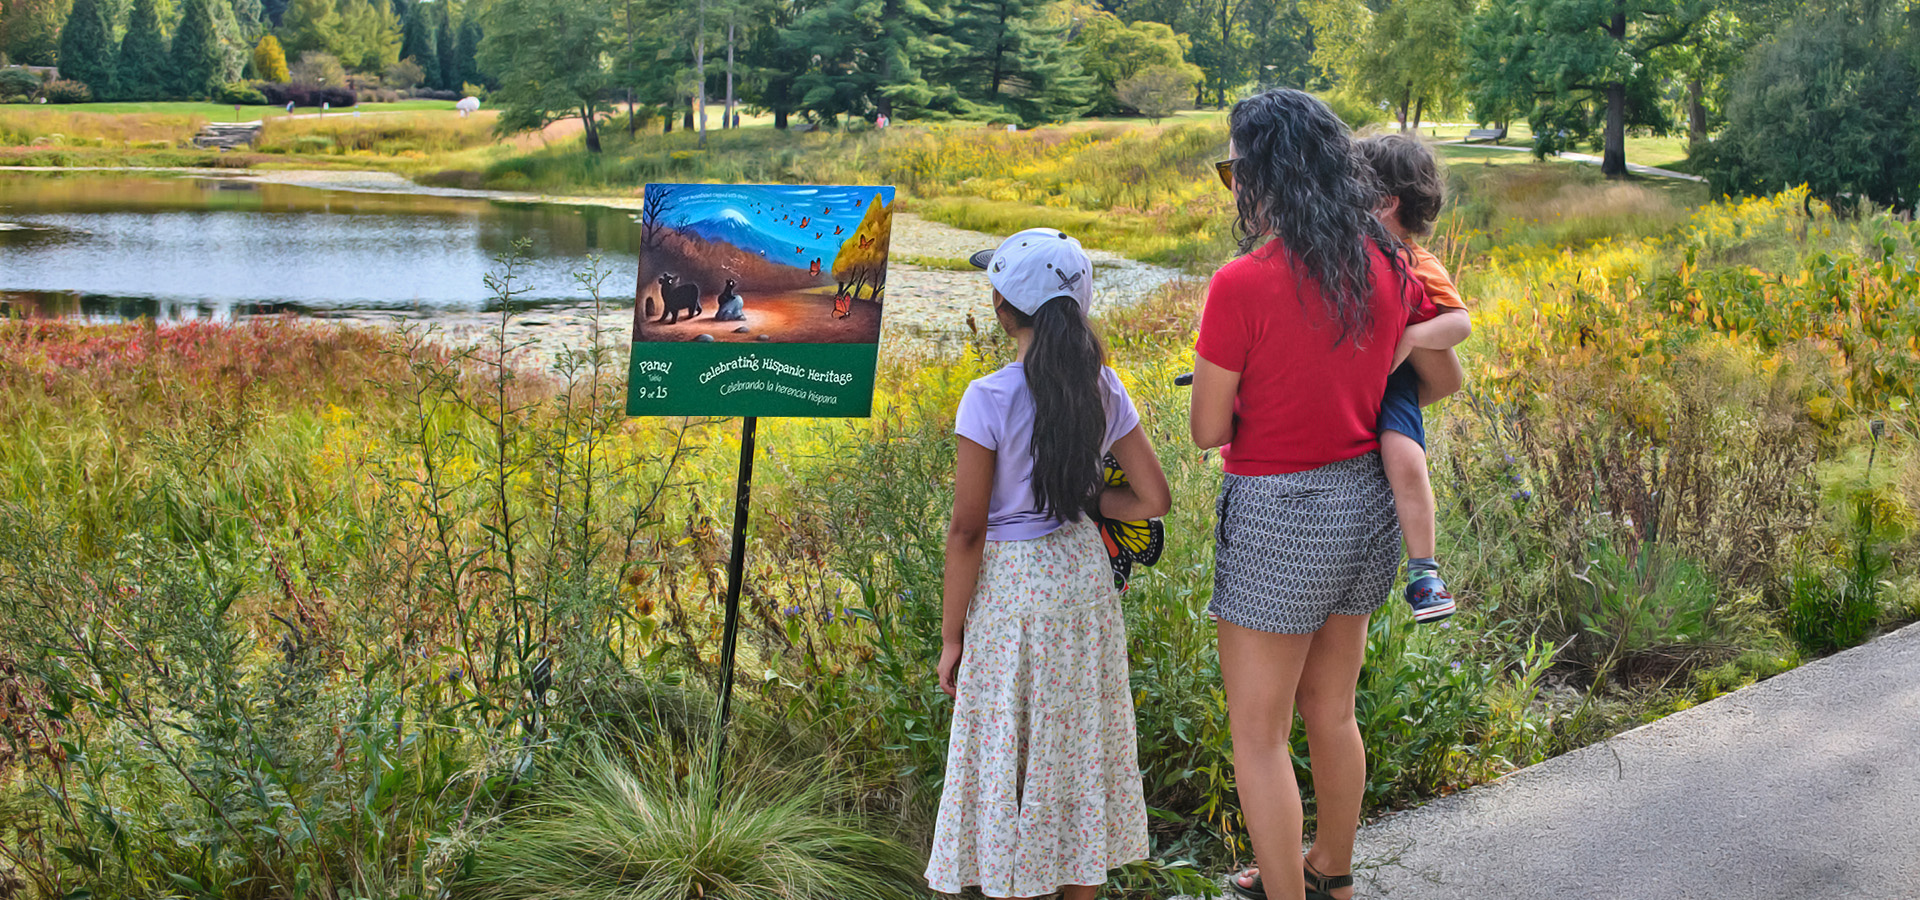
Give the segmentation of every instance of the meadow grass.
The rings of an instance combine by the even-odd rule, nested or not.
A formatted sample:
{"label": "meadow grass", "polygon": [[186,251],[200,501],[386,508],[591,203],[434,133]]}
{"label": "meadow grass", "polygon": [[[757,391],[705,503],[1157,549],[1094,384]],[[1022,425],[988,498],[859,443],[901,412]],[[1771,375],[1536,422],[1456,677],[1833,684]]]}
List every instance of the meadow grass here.
{"label": "meadow grass", "polygon": [[[743,605],[731,802],[714,813],[705,786],[738,429],[730,420],[624,418],[620,352],[599,341],[542,361],[515,352],[504,333],[462,350],[415,330],[394,334],[264,320],[237,326],[0,322],[0,563],[0,842],[32,896],[143,894],[359,896],[820,896],[826,883],[885,897],[918,866],[937,800],[950,705],[933,681],[955,407],[968,382],[1010,359],[1012,342],[992,332],[950,349],[887,347],[871,420],[764,420]],[[1448,628],[1415,628],[1397,600],[1375,617],[1355,711],[1369,749],[1368,802],[1391,807],[1454,791],[1737,687],[1919,615],[1920,389],[1920,230],[1889,215],[1851,222],[1804,212],[1800,194],[1696,206],[1690,198],[1556,164],[1454,168],[1455,202],[1432,245],[1455,272],[1477,319],[1466,392],[1429,410],[1443,562],[1463,610]],[[1099,325],[1175,489],[1165,555],[1123,593],[1155,860],[1119,872],[1108,894],[1133,899],[1213,890],[1200,875],[1248,859],[1207,607],[1218,458],[1184,449],[1187,391],[1171,381],[1189,368],[1202,291],[1190,283],[1100,315]],[[730,135],[741,158],[675,160],[699,171],[853,165],[923,179],[914,205],[984,225],[1080,215],[1097,191],[1149,188],[1092,179],[1119,155],[1153,153],[1203,167],[1216,134],[1185,124],[1129,139],[1094,128],[1037,134],[1024,144],[982,134],[806,137],[809,155],[769,160],[765,135]],[[1073,226],[1119,241],[1143,240],[1144,208]],[[844,846],[805,854],[759,852],[726,839],[749,830],[758,842]]]}

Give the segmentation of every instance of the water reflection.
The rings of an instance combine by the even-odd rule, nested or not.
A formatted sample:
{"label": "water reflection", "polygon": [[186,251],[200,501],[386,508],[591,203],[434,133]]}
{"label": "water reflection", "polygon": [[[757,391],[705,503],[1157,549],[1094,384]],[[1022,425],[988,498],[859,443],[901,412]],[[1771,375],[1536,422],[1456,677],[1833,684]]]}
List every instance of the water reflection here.
{"label": "water reflection", "polygon": [[341,191],[210,178],[118,173],[0,173],[0,303],[15,313],[112,319],[148,315],[163,319],[212,318],[271,311],[306,313],[374,309],[479,309],[489,304],[482,277],[517,238],[531,240],[534,259],[524,270],[527,303],[580,300],[571,274],[597,253],[613,275],[604,287],[609,298],[632,297],[638,227],[628,211],[599,207],[506,203],[474,198]]}

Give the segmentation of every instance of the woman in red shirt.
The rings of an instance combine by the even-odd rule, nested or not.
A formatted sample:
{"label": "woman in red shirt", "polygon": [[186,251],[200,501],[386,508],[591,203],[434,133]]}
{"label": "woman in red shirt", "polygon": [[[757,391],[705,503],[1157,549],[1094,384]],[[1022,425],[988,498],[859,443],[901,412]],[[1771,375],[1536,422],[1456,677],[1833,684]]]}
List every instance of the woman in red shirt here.
{"label": "woman in red shirt", "polygon": [[[1230,117],[1230,157],[1219,168],[1235,195],[1242,253],[1211,280],[1199,332],[1191,414],[1192,437],[1201,449],[1221,447],[1226,469],[1217,508],[1215,589],[1209,609],[1218,621],[1219,658],[1228,701],[1238,788],[1258,865],[1231,880],[1236,893],[1252,898],[1351,898],[1351,857],[1365,783],[1365,755],[1354,714],[1354,692],[1365,649],[1368,617],[1387,597],[1400,560],[1401,539],[1391,490],[1379,459],[1376,418],[1407,325],[1436,314],[1422,287],[1409,277],[1404,252],[1370,213],[1379,198],[1345,126],[1322,102],[1300,91],[1276,89],[1237,104]],[[1288,742],[1296,707],[1307,728],[1318,815],[1316,841],[1301,862],[1302,809]]]}

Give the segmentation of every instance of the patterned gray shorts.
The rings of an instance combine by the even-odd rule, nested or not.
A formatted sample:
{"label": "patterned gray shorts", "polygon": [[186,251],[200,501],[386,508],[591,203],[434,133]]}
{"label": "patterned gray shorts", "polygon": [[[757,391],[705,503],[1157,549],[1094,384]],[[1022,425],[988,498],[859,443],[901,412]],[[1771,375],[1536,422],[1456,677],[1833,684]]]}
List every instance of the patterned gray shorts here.
{"label": "patterned gray shorts", "polygon": [[1394,581],[1403,547],[1391,489],[1376,452],[1306,471],[1254,477],[1226,474],[1217,505],[1214,593],[1208,611],[1222,620],[1260,631],[1297,634],[1317,631],[1331,614],[1368,615],[1383,604]]}

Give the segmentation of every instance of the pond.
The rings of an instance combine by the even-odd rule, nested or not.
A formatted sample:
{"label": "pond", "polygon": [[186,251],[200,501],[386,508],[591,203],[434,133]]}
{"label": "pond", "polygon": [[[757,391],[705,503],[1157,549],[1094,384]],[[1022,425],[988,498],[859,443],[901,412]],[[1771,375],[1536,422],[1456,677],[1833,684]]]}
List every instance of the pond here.
{"label": "pond", "polygon": [[602,294],[614,303],[632,303],[639,234],[634,211],[604,206],[507,201],[452,192],[326,189],[246,176],[185,175],[156,172],[37,172],[0,170],[0,315],[73,316],[108,321],[146,316],[161,320],[225,319],[254,314],[345,315],[373,311],[405,311],[428,317],[496,308],[483,277],[519,238],[530,240],[532,257],[522,274],[527,293],[516,297],[515,307],[575,303],[586,297],[572,276],[597,254],[610,274]]}

